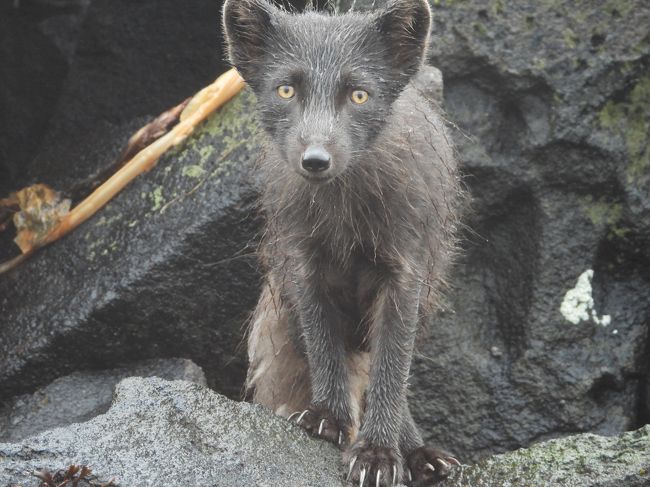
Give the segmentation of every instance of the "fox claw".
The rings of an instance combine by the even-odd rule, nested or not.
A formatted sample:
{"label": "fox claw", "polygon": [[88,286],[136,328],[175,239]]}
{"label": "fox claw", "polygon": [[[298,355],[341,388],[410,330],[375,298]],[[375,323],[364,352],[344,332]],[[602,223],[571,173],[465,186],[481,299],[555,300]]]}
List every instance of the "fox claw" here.
{"label": "fox claw", "polygon": [[407,470],[410,482],[416,485],[432,485],[444,479],[448,476],[453,465],[460,465],[460,462],[455,458],[447,453],[423,446],[412,451],[407,458]]}
{"label": "fox claw", "polygon": [[347,455],[349,462],[349,467],[348,480],[353,483],[356,487],[395,487],[402,478],[402,472],[401,467],[403,461],[399,454],[399,450],[394,448],[373,446],[367,445],[365,441],[359,441],[348,450]]}
{"label": "fox claw", "polygon": [[326,440],[341,447],[345,440],[346,436],[346,425],[342,423],[327,410],[317,406],[312,406],[302,411],[297,411],[288,416],[288,420],[300,426],[310,434],[311,436]]}
{"label": "fox claw", "polygon": [[299,424],[301,423],[304,417],[309,411],[310,410],[304,410],[300,415],[297,420],[296,423]]}
{"label": "fox claw", "polygon": [[349,470],[347,478],[347,480],[350,480],[355,463],[356,463],[357,458],[355,455],[350,462]]}

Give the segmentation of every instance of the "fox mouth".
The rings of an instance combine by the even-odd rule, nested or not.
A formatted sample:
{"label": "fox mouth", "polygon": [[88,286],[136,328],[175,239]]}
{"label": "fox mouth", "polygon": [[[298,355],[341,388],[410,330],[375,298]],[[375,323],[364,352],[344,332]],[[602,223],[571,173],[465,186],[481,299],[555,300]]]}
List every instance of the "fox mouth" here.
{"label": "fox mouth", "polygon": [[334,174],[330,171],[320,172],[319,173],[311,172],[300,169],[298,172],[304,179],[311,183],[318,184],[326,183],[334,178]]}

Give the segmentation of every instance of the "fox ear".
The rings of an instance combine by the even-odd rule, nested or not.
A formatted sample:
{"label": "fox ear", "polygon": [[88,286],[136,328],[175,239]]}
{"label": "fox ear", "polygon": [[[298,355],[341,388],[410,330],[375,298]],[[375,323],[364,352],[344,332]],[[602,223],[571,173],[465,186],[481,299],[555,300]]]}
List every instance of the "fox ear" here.
{"label": "fox ear", "polygon": [[383,11],[382,10],[376,20],[377,27],[387,44],[387,52],[394,67],[409,77],[417,72],[425,56],[431,25],[431,11],[427,0],[391,0]]}
{"label": "fox ear", "polygon": [[268,49],[269,42],[275,32],[275,18],[278,9],[265,0],[226,0],[223,7],[223,29],[226,41],[229,59],[232,64],[248,82],[254,84],[260,60]]}

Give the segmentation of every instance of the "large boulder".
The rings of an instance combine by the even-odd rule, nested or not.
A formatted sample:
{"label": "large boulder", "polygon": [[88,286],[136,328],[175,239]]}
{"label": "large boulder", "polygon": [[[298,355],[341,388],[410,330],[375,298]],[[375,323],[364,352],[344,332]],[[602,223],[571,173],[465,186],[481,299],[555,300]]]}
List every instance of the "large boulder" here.
{"label": "large boulder", "polygon": [[422,347],[414,368],[413,401],[416,416],[425,427],[428,436],[473,460],[489,452],[510,450],[543,439],[584,431],[613,435],[649,422],[650,411],[645,388],[650,370],[649,340],[650,312],[650,98],[650,4],[641,0],[624,3],[559,1],[555,2],[435,2],[431,61],[442,70],[445,81],[445,106],[450,118],[460,126],[455,138],[474,201],[463,258],[455,273],[449,308],[456,311],[433,322],[435,333]]}
{"label": "large boulder", "polygon": [[[13,395],[28,392],[74,370],[113,367],[115,363],[158,357],[190,357],[206,370],[210,385],[232,396],[239,396],[246,365],[243,357],[242,330],[258,294],[254,237],[259,229],[249,168],[257,157],[256,124],[252,116],[252,96],[246,93],[211,118],[191,138],[162,158],[157,167],[129,186],[111,204],[72,235],[46,249],[12,273],[0,276],[0,403]],[[70,68],[50,124],[42,145],[36,140],[15,142],[38,156],[12,169],[23,183],[44,182],[61,191],[68,191],[114,161],[132,134],[151,119],[210,83],[225,67],[219,34],[219,3],[208,0],[181,3],[171,0],[35,0],[15,2],[20,8],[9,7],[9,25],[28,14],[41,17],[42,43],[22,41],[31,31],[21,34],[22,23],[0,33],[21,48],[7,58],[23,55],[24,78],[34,78],[34,85],[21,84],[34,99],[27,104],[11,101],[11,108],[49,117],[40,99],[56,81],[57,71],[28,55],[48,45]],[[71,29],[55,29],[57,18],[62,21],[79,11],[74,44],[68,39]],[[0,237],[0,260],[7,258],[8,231]],[[11,74],[1,69],[1,76],[21,74],[11,63]],[[47,50],[42,54],[53,62],[57,58]],[[37,83],[45,79],[46,91]]]}
{"label": "large boulder", "polygon": [[94,475],[105,481],[114,478],[121,487],[176,486],[186,485],[316,487],[342,487],[339,453],[332,445],[311,439],[298,427],[258,406],[231,401],[197,384],[181,381],[171,382],[155,378],[129,378],[118,385],[113,406],[107,413],[87,422],[53,430],[16,444],[0,444],[0,485],[38,485],[29,472],[47,470],[53,473],[72,464],[91,465]]}
{"label": "large boulder", "polygon": [[15,442],[50,429],[88,420],[107,411],[110,407],[116,385],[123,379],[129,377],[157,377],[169,380],[183,380],[205,385],[206,381],[204,372],[192,361],[185,359],[153,359],[126,365],[120,368],[97,371],[81,371],[59,378],[32,394],[27,394],[16,397],[0,411],[0,442]]}
{"label": "large boulder", "polygon": [[209,385],[232,396],[239,396],[246,366],[242,347],[244,324],[258,294],[254,237],[259,227],[255,206],[255,191],[249,169],[257,156],[256,123],[252,115],[253,96],[244,92],[204,123],[185,143],[166,154],[152,171],[134,181],[103,210],[73,234],[38,253],[18,269],[0,277],[0,399],[27,392],[75,370],[112,367],[114,363],[159,357],[189,357],[205,370]]}
{"label": "large boulder", "polygon": [[650,426],[646,426],[636,431],[629,432],[617,437],[605,437],[592,434],[583,434],[537,444],[529,448],[484,459],[472,466],[454,470],[449,478],[438,486],[443,487],[493,487],[500,486],[522,487],[539,486],[570,487],[642,487],[650,485]]}

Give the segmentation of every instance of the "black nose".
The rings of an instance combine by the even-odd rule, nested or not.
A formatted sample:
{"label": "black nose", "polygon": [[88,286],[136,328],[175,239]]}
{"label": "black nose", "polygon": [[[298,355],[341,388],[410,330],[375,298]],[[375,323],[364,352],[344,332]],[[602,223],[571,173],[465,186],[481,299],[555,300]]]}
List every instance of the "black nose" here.
{"label": "black nose", "polygon": [[310,146],[304,153],[302,159],[302,167],[309,172],[322,172],[326,170],[330,167],[330,154],[321,146]]}

